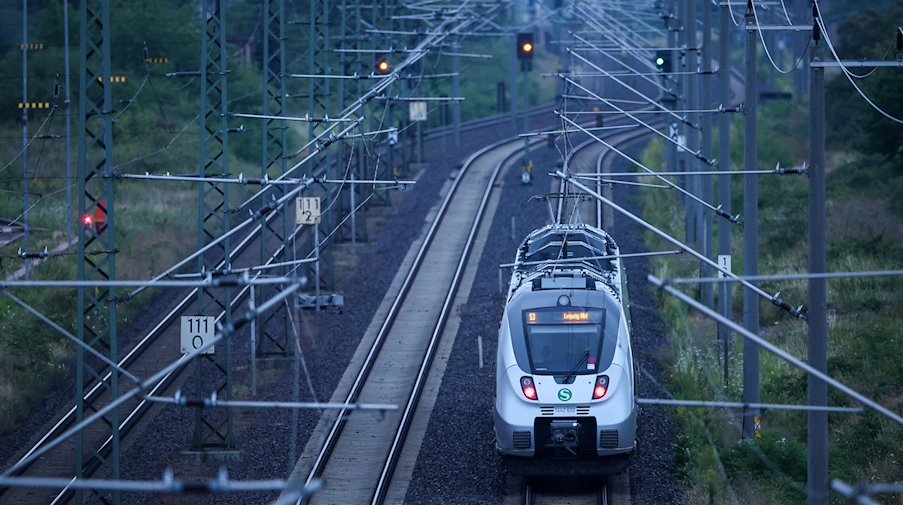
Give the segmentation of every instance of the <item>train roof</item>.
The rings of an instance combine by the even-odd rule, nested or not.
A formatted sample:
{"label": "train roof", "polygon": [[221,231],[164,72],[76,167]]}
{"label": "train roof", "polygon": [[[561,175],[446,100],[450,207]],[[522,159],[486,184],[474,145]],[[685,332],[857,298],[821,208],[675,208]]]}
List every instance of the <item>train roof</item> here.
{"label": "train roof", "polygon": [[509,266],[514,268],[509,294],[513,294],[519,287],[527,283],[534,284],[534,288],[558,283],[543,282],[542,278],[557,279],[576,279],[567,284],[575,287],[582,282],[585,287],[588,282],[600,282],[607,286],[615,298],[620,301],[620,264],[618,260],[619,248],[610,235],[603,230],[584,224],[551,224],[535,230],[529,234],[518,249],[515,262]]}

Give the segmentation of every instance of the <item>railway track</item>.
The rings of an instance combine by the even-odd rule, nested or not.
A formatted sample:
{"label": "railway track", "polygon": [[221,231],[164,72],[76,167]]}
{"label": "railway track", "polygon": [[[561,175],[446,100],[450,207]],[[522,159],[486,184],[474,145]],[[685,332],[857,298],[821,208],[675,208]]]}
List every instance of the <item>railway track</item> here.
{"label": "railway track", "polygon": [[394,403],[403,407],[400,411],[389,413],[382,421],[369,416],[348,416],[348,412],[326,413],[315,433],[324,433],[322,439],[312,440],[293,473],[293,478],[311,483],[315,478],[324,480],[324,487],[311,499],[311,503],[381,503],[385,500],[439,342],[452,308],[478,230],[486,215],[487,203],[500,170],[523,148],[523,139],[513,139],[495,144],[476,153],[465,162],[448,192],[414,256],[407,266],[404,278],[378,330],[358,363],[352,383],[340,401]]}
{"label": "railway track", "polygon": [[[519,154],[523,144],[523,139],[512,139],[479,151],[467,161],[447,194],[422,242],[407,267],[399,288],[386,311],[381,324],[364,351],[360,350],[353,378],[346,373],[346,394],[334,396],[332,401],[349,403],[368,402],[393,403],[405,406],[402,411],[388,414],[382,421],[368,416],[356,416],[346,411],[325,414],[315,432],[324,434],[318,439],[312,439],[290,478],[310,484],[320,478],[325,484],[308,503],[383,503],[388,495],[394,472],[439,340],[441,336],[477,230],[484,218],[485,207],[500,169]],[[404,496],[396,491],[393,500]]]}
{"label": "railway track", "polygon": [[[139,377],[146,377],[181,358],[179,350],[179,316],[193,313],[198,289],[191,289],[181,295],[167,309],[164,316],[136,342],[118,363],[120,367]],[[76,449],[74,440],[70,440],[33,463],[23,466],[15,475],[21,475],[66,477],[71,476],[76,465]],[[0,488],[0,495],[5,503],[40,503],[46,500],[52,503],[64,503],[71,499],[71,491],[67,489],[48,496],[47,491],[25,488]],[[75,424],[77,408],[73,404],[63,414],[27,451],[8,467],[18,464],[33,453],[64,433]],[[250,266],[258,259],[257,247],[261,224],[252,228],[233,250],[229,260],[235,269]],[[153,405],[139,397],[120,406],[120,433],[124,442]],[[86,444],[91,447],[100,447],[99,452],[105,457],[110,454],[112,439],[106,436],[107,428],[95,429],[90,427],[84,431]],[[87,389],[84,400],[100,409],[110,402],[109,390],[97,382]],[[160,395],[174,387],[185,369],[190,367],[184,367],[182,371],[169,374],[147,391],[147,395]],[[100,463],[95,459],[89,458],[83,469],[85,477],[92,476]],[[233,300],[233,308],[239,306],[247,294],[248,288],[244,287]],[[276,261],[278,251],[264,263],[270,264]],[[104,381],[109,380],[110,371],[105,374]],[[276,212],[267,219],[276,219]],[[216,316],[219,321],[223,316],[222,312]],[[218,269],[226,263],[221,262]]]}
{"label": "railway track", "polygon": [[571,482],[567,480],[555,483],[545,482],[532,482],[525,479],[523,486],[522,499],[521,504],[526,505],[624,505],[623,502],[612,501],[609,479],[605,478],[598,481],[588,482]]}
{"label": "railway track", "polygon": [[[174,345],[160,346],[158,342],[177,342],[178,327],[172,323],[181,315],[191,313],[196,291],[190,291],[170,306],[166,314],[152,329],[142,336],[120,362],[120,366],[140,377],[146,376],[179,358],[178,351]],[[42,476],[71,476],[74,466],[74,443],[70,442],[27,468],[29,475]],[[70,497],[68,492],[50,496],[46,491],[23,489],[0,489],[4,503],[32,503],[49,501],[53,503],[64,503]],[[234,268],[252,264],[258,257],[256,253],[244,254],[259,249],[253,246],[260,228],[256,226],[237,246],[231,262]],[[73,405],[30,449],[20,456],[20,460],[55,438],[72,426],[75,416],[75,409]],[[128,410],[121,417],[123,438],[127,437],[151,407],[145,401],[135,401],[127,406]],[[481,128],[496,128],[512,121],[508,114],[462,124],[462,132]],[[150,393],[158,395],[170,389],[174,389],[179,379],[177,374],[172,374],[159,383]],[[89,389],[87,398],[95,405],[101,406],[109,402],[99,397],[104,393],[103,388],[96,384]],[[530,110],[531,122],[535,124],[533,117],[547,115],[555,107],[551,103]],[[103,442],[106,448],[111,440],[96,440],[97,434],[89,431],[85,434],[92,443]],[[96,466],[90,463],[85,469],[85,475],[89,477]],[[513,142],[516,148],[523,142],[519,140]],[[599,144],[590,139],[589,143]]]}
{"label": "railway track", "polygon": [[591,480],[574,478],[536,479],[524,479],[520,486],[521,494],[517,503],[524,505],[631,505],[632,501],[630,492],[629,479],[625,473]]}
{"label": "railway track", "polygon": [[[518,502],[527,505],[630,505],[631,501],[629,469],[621,474],[603,477],[522,478],[521,493]],[[594,139],[590,139],[575,147],[568,160],[568,166],[573,173],[592,174],[603,174],[610,170],[611,163],[618,158],[616,153]],[[573,212],[580,212],[580,221],[609,230],[614,226],[614,217],[600,202],[593,200],[579,202],[579,211],[574,207],[563,209],[563,216],[567,219],[574,218]],[[644,129],[634,129],[605,136],[605,141],[623,150],[633,143],[647,140],[652,133]],[[604,196],[606,192],[610,198],[611,186],[599,181],[596,187]],[[557,186],[561,181],[554,181]]]}
{"label": "railway track", "polygon": [[[592,504],[627,505],[631,503],[629,468],[624,473],[602,478],[600,483],[596,479],[570,477],[558,481],[522,479],[520,497],[509,497],[506,503],[513,503],[512,498],[525,505],[587,505]],[[612,171],[612,165],[616,162],[626,163],[617,152],[592,137],[576,145],[565,163],[572,174],[586,174],[603,175]],[[615,216],[603,203],[594,199],[587,199],[570,206],[562,203],[561,211],[562,221],[577,220],[611,231],[615,226]],[[637,128],[599,136],[609,144],[621,151],[628,151],[638,143],[647,141],[655,135],[648,128]],[[607,199],[612,200],[612,186],[597,178],[594,182],[584,181]],[[648,122],[650,126],[660,129],[667,124],[662,117]],[[736,96],[740,81],[735,71],[732,75],[732,89]],[[557,179],[553,183],[553,191],[564,191],[565,182]],[[644,175],[639,169],[636,175]],[[619,120],[614,124],[624,124]]]}
{"label": "railway track", "polygon": [[[130,349],[117,363],[122,368],[139,377],[146,377],[180,358],[178,346],[179,320],[180,315],[192,314],[197,292],[196,288],[183,293],[167,306],[163,316],[145,333],[134,338]],[[71,477],[76,466],[76,449],[74,440],[69,440],[41,458],[20,467],[13,475]],[[5,468],[11,468],[64,433],[75,424],[76,408],[73,404],[67,408],[22,450],[6,463]],[[65,503],[73,496],[69,490],[58,493],[28,488],[0,488],[0,497],[4,503]],[[233,270],[259,263],[258,243],[261,224],[251,228],[232,250],[230,260]],[[120,410],[122,446],[127,446],[127,438],[151,409],[152,404],[139,399],[126,403]],[[510,121],[510,116],[503,115],[464,123],[461,131],[471,131],[481,129],[493,130]],[[101,447],[100,454],[109,455],[112,439],[105,438],[106,429],[90,430],[85,431],[86,446]],[[86,388],[85,400],[99,408],[109,403],[108,391],[97,382]],[[147,394],[158,395],[175,390],[180,383],[181,372],[168,375]],[[89,459],[82,472],[85,477],[92,476],[99,463]],[[531,116],[548,114],[553,105],[547,104],[530,110]],[[236,297],[232,307],[238,308],[248,293],[245,287]],[[277,213],[272,213],[265,218],[271,220],[277,218]],[[273,263],[276,257],[275,253],[266,263]]]}

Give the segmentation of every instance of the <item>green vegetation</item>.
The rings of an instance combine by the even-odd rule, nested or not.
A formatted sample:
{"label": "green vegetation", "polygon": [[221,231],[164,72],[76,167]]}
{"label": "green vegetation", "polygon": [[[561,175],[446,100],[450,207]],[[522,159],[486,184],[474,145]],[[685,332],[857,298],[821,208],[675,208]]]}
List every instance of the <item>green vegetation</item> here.
{"label": "green vegetation", "polygon": [[[830,271],[898,270],[903,252],[903,230],[899,228],[903,182],[903,127],[878,117],[858,96],[843,76],[835,76],[828,86],[829,169],[828,180],[828,267]],[[789,504],[806,502],[806,414],[770,411],[763,414],[762,438],[752,443],[740,443],[741,412],[693,409],[675,412],[682,425],[674,471],[684,482],[692,503],[731,503],[731,499],[715,459],[716,452],[741,503]],[[899,278],[829,281],[829,373],[835,378],[897,412],[903,412],[899,388],[903,381],[903,337],[900,333],[903,310],[903,290]],[[729,361],[729,385],[723,385],[721,352],[714,324],[664,293],[659,299],[671,338],[671,347],[662,359],[668,372],[667,386],[677,398],[741,400],[742,394],[742,339],[735,338]],[[900,479],[900,458],[903,453],[903,429],[871,411],[861,415],[830,414],[830,475],[848,482],[894,482]],[[770,274],[806,272],[808,252],[807,231],[808,185],[803,177],[768,176],[760,178],[760,272]],[[792,165],[808,158],[808,106],[777,102],[760,107],[760,169]],[[761,364],[762,402],[805,404],[807,376],[763,351]],[[762,336],[804,360],[807,352],[807,326],[767,303],[762,303]],[[868,13],[852,17],[843,25],[842,54],[867,54],[874,40],[889,41],[892,30],[877,29],[900,17]],[[677,237],[683,236],[682,211],[674,193],[648,189],[643,199],[645,217]],[[858,82],[874,100],[893,114],[903,117],[903,109],[887,83],[899,83],[899,72],[887,72],[888,76]],[[699,268],[687,258],[656,260],[655,271],[662,278],[696,276]],[[794,305],[808,302],[805,282],[772,282],[761,285],[766,292],[781,291],[781,297]],[[647,165],[664,167],[664,146],[657,141],[643,155]],[[742,122],[734,124],[733,167],[742,165]],[[742,230],[734,230],[733,270],[742,266]],[[733,182],[734,210],[742,208],[742,182],[739,177]],[[858,406],[833,389],[828,403],[839,406]],[[734,320],[742,320],[742,292],[734,287]],[[903,503],[903,496],[881,497],[880,503]],[[651,250],[664,247],[651,235],[647,241]]]}
{"label": "green vegetation", "polygon": [[[126,82],[113,84],[114,150],[113,169],[116,174],[196,174],[199,169],[199,78],[165,78],[164,73],[198,71],[203,24],[197,3],[174,0],[111,0],[112,74],[126,76]],[[78,77],[78,2],[69,1],[73,151],[71,176],[66,175],[64,84],[63,15],[62,0],[29,0],[29,42],[45,44],[42,50],[28,51],[29,102],[54,102],[59,108],[29,110],[29,137],[39,136],[30,143],[28,157],[30,252],[67,244],[67,189],[71,192],[73,208],[77,199]],[[197,231],[197,188],[189,183],[154,183],[116,180],[117,278],[147,280],[195,250]],[[0,295],[0,435],[5,432],[72,374],[76,346],[5,297]],[[0,7],[7,29],[0,33],[0,65],[8,71],[0,83],[0,194],[0,218],[23,220],[23,175],[21,110],[17,107],[22,98],[21,3],[7,2]],[[261,2],[249,0],[229,0],[226,4],[229,47],[228,110],[259,114],[263,105]],[[463,39],[459,52],[493,54],[493,60],[461,58],[462,119],[469,120],[496,113],[496,81],[507,81],[513,42],[506,39]],[[229,135],[229,172],[255,178],[261,174],[262,122],[230,118],[230,127],[244,129]],[[76,334],[76,291],[56,289],[15,289],[9,291],[72,333]],[[541,79],[538,74],[557,70],[557,58],[539,47],[530,78],[531,104],[552,100],[557,82],[553,78]],[[77,275],[76,245],[72,249],[45,261],[31,271],[31,279],[74,279]],[[287,50],[289,72],[306,72],[309,37],[304,24],[288,26]],[[421,93],[411,81],[398,81],[386,95],[451,96],[450,79],[423,79]],[[308,111],[306,79],[287,80],[288,93],[302,98],[285,100],[287,115],[302,116]],[[119,305],[120,328],[126,328],[157,293],[148,293]],[[15,253],[22,240],[0,249],[0,274],[5,280],[23,265]],[[451,72],[451,59],[434,52],[424,59],[420,69],[426,74]],[[298,149],[308,137],[308,127],[295,122],[289,132],[289,149]],[[294,2],[290,18],[306,18],[310,8],[304,0]],[[379,122],[385,110],[383,101],[363,111]],[[399,48],[412,47],[411,40],[393,40],[396,61],[406,55]],[[358,74],[370,74],[374,64],[361,56]],[[149,58],[167,58],[167,64],[145,63],[145,47]],[[439,107],[431,109],[431,126],[439,125]],[[251,190],[231,188],[233,202]],[[61,96],[55,100],[52,93],[59,78]],[[361,80],[359,85],[369,87],[373,81]]]}

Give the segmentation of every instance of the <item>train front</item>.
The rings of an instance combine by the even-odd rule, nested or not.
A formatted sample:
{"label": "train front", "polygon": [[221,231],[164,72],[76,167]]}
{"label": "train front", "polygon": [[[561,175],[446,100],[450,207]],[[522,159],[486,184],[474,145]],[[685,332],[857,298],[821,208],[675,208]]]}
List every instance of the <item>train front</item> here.
{"label": "train front", "polygon": [[499,450],[503,455],[542,459],[595,459],[628,455],[634,448],[637,412],[634,390],[634,377],[627,322],[617,294],[604,283],[582,275],[568,276],[543,276],[521,285],[509,300],[500,329],[496,376],[495,430]]}

